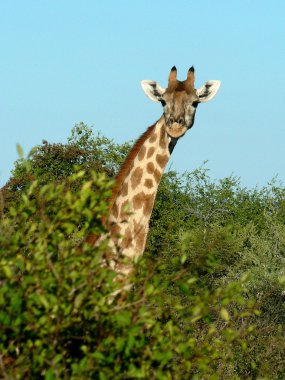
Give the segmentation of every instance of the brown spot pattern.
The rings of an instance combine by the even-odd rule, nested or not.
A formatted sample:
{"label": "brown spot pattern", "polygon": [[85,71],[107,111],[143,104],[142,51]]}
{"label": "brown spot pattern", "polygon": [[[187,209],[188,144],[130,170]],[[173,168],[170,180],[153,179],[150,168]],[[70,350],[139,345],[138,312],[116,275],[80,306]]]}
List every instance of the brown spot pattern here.
{"label": "brown spot pattern", "polygon": [[117,203],[115,202],[113,206],[112,211],[113,216],[117,219],[118,217],[119,212]]}
{"label": "brown spot pattern", "polygon": [[135,220],[134,221],[134,231],[135,231],[134,235],[135,235],[140,232],[144,229],[144,225],[141,223]]}
{"label": "brown spot pattern", "polygon": [[145,247],[146,239],[147,235],[145,231],[143,231],[139,233],[136,237],[136,250],[141,252],[141,255],[143,252]]}
{"label": "brown spot pattern", "polygon": [[153,173],[155,168],[153,163],[151,162],[147,164],[147,172],[151,174]]}
{"label": "brown spot pattern", "polygon": [[154,195],[156,194],[148,194],[150,195],[145,195],[143,203],[143,211],[145,216],[149,216],[151,214],[154,202]]}
{"label": "brown spot pattern", "polygon": [[135,189],[138,184],[141,180],[143,173],[143,169],[139,167],[137,167],[133,172],[131,176],[131,185],[133,190]]}
{"label": "brown spot pattern", "polygon": [[152,188],[153,186],[153,180],[151,179],[146,179],[144,185],[144,186],[148,188]]}
{"label": "brown spot pattern", "polygon": [[153,133],[150,138],[149,141],[151,143],[155,142],[157,138],[157,134],[155,133]]}
{"label": "brown spot pattern", "polygon": [[129,226],[125,232],[124,236],[122,240],[122,244],[121,244],[123,249],[129,248],[132,243],[132,233],[130,228]]}
{"label": "brown spot pattern", "polygon": [[135,221],[134,222],[134,235],[136,247],[136,250],[141,252],[142,255],[144,249],[147,235],[147,230],[144,225]]}
{"label": "brown spot pattern", "polygon": [[165,128],[162,128],[160,132],[160,135],[159,144],[162,149],[166,149],[167,147],[167,138],[165,130]]}
{"label": "brown spot pattern", "polygon": [[154,130],[155,126],[155,124],[150,127],[147,130],[142,136],[138,139],[128,155],[117,176],[116,177],[116,185],[113,191],[112,197],[110,201],[110,205],[114,205],[113,204],[119,193],[121,189],[122,183],[123,183],[130,172],[133,166],[133,163],[139,152],[144,144],[147,140],[152,134]]}
{"label": "brown spot pattern", "polygon": [[156,148],[153,147],[149,148],[147,155],[147,158],[150,158],[154,153],[155,149]]}
{"label": "brown spot pattern", "polygon": [[98,235],[93,234],[88,236],[87,235],[86,242],[92,246],[96,246],[95,245],[99,237]]}
{"label": "brown spot pattern", "polygon": [[130,212],[129,207],[129,201],[127,200],[123,202],[121,206],[120,212],[120,216],[122,219],[126,218],[129,212]]}
{"label": "brown spot pattern", "polygon": [[118,234],[119,236],[121,232],[121,228],[119,224],[114,224],[109,228],[111,236],[114,238],[118,236]]}
{"label": "brown spot pattern", "polygon": [[146,237],[147,237],[146,233],[141,233],[136,239],[136,247],[137,251],[140,251],[141,253],[142,254],[144,250],[146,241]]}
{"label": "brown spot pattern", "polygon": [[145,193],[141,192],[134,196],[133,201],[133,206],[135,210],[138,209],[142,208],[144,200],[145,195],[143,194]]}
{"label": "brown spot pattern", "polygon": [[128,193],[128,184],[129,183],[125,182],[122,187],[121,194],[122,196],[126,196]]}
{"label": "brown spot pattern", "polygon": [[159,183],[161,178],[162,173],[157,169],[156,169],[153,174],[155,179],[157,183]]}
{"label": "brown spot pattern", "polygon": [[145,146],[142,146],[138,154],[138,157],[139,161],[143,160],[143,159],[145,156],[146,150]]}
{"label": "brown spot pattern", "polygon": [[168,156],[165,154],[166,155],[157,154],[156,156],[156,160],[160,167],[163,168],[164,168],[168,160]]}

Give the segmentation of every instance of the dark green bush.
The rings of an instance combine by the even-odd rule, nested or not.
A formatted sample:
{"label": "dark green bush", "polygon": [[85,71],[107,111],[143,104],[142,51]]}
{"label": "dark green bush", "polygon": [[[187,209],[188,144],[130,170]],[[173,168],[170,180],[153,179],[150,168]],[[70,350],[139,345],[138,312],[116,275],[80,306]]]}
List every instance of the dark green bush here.
{"label": "dark green bush", "polygon": [[[163,176],[153,211],[147,247],[144,257],[136,264],[133,277],[129,281],[133,286],[130,292],[121,291],[111,304],[112,295],[119,285],[114,280],[115,274],[99,264],[105,256],[106,241],[94,250],[83,244],[83,238],[91,232],[105,233],[100,220],[107,211],[107,201],[113,184],[108,180],[116,173],[130,146],[128,143],[121,146],[101,135],[95,137],[89,127],[81,124],[75,126],[67,144],[50,144],[46,142],[34,149],[26,161],[22,158],[17,161],[12,177],[2,191],[0,202],[1,219],[0,234],[0,376],[7,379],[136,379],[283,379],[285,372],[284,356],[285,274],[285,187],[275,179],[266,188],[249,190],[241,187],[238,178],[232,177],[212,182],[205,167],[181,175],[171,170]],[[92,170],[104,172],[105,176],[92,174]],[[84,174],[78,171],[78,167],[84,168]]]}
{"label": "dark green bush", "polygon": [[[32,149],[27,159],[23,159],[23,153],[19,147],[20,158],[15,163],[15,167],[12,172],[12,176],[3,188],[2,191],[5,201],[4,207],[5,209],[10,205],[16,205],[21,199],[22,192],[26,190],[35,179],[42,185],[53,182],[58,183],[64,182],[70,175],[74,173],[77,167],[79,167],[86,172],[84,181],[90,179],[91,171],[103,172],[110,178],[114,177],[124,159],[130,147],[129,143],[120,145],[115,143],[111,140],[99,134],[95,137],[91,128],[82,123],[75,125],[66,144],[57,143],[52,144],[45,141],[40,145]],[[83,181],[78,181],[71,185],[75,191]]]}
{"label": "dark green bush", "polygon": [[[104,234],[101,218],[107,213],[107,201],[113,184],[103,175],[91,174],[92,179],[80,186],[77,191],[70,191],[71,185],[81,180],[84,173],[80,171],[59,185],[53,183],[43,186],[35,181],[24,195],[21,202],[7,211],[1,221],[0,230],[0,337],[0,369],[3,378],[24,379],[121,379],[136,378],[159,379],[203,378],[218,378],[224,367],[233,362],[233,346],[237,344],[242,348],[245,344],[244,340],[251,328],[249,323],[237,327],[237,322],[253,314],[252,304],[245,301],[243,282],[233,282],[223,287],[212,288],[199,279],[199,263],[192,267],[188,250],[190,245],[181,246],[179,254],[166,260],[146,256],[136,266],[134,275],[129,281],[134,285],[130,292],[121,291],[111,303],[113,293],[120,286],[114,279],[115,275],[111,270],[99,264],[104,258],[107,241],[102,242],[98,248],[91,248],[81,241],[90,232]],[[199,253],[203,264],[212,254],[206,247]],[[212,268],[210,264],[203,269],[204,275]]]}

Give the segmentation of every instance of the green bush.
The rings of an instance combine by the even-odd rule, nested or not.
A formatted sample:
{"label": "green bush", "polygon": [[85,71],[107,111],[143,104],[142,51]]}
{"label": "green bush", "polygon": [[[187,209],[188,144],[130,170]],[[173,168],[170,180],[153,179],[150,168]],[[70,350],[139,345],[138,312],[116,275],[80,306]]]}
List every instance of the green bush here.
{"label": "green bush", "polygon": [[[44,140],[42,144],[33,148],[26,159],[24,159],[22,149],[18,147],[20,157],[15,163],[15,167],[12,172],[12,176],[2,190],[5,201],[4,207],[5,209],[10,205],[17,205],[21,200],[22,193],[36,180],[42,185],[53,182],[58,183],[64,182],[79,167],[86,172],[84,181],[90,179],[91,171],[103,172],[110,178],[114,177],[125,157],[130,147],[130,143],[120,145],[105,137],[99,133],[95,137],[91,128],[82,123],[74,126],[66,144],[58,143],[51,144]],[[83,181],[78,181],[75,183],[70,184],[75,191]]]}
{"label": "green bush", "polygon": [[[174,172],[167,173],[163,179],[155,205],[148,243],[148,250],[167,262],[170,257],[180,254],[180,244],[185,245],[185,238],[188,245],[187,263],[189,261],[189,270],[196,270],[200,281],[207,284],[211,289],[237,281],[244,275],[248,275],[247,295],[255,299],[257,308],[261,310],[261,315],[252,319],[256,327],[255,332],[246,338],[247,352],[236,350],[234,364],[226,369],[225,378],[242,378],[283,379],[285,372],[284,362],[281,358],[285,349],[284,340],[284,329],[285,301],[283,280],[285,273],[285,248],[284,206],[285,193],[283,185],[275,180],[265,188],[249,190],[240,186],[238,179],[232,177],[213,182],[203,167],[191,173],[178,174]],[[232,372],[227,372],[230,367]]]}
{"label": "green bush", "polygon": [[[112,296],[119,286],[112,271],[100,264],[106,256],[106,240],[97,249],[83,245],[84,238],[91,232],[105,234],[101,219],[106,213],[113,178],[130,147],[129,143],[119,145],[101,135],[95,137],[89,127],[81,123],[74,127],[67,144],[50,144],[46,142],[34,149],[26,160],[22,157],[16,162],[12,177],[2,191],[0,198],[0,369],[2,377],[8,379],[74,378],[117,379],[139,378],[156,379],[283,379],[285,372],[284,356],[285,274],[285,187],[275,179],[264,188],[247,189],[240,186],[239,179],[233,176],[217,181],[212,180],[204,166],[190,173],[167,172],[162,179],[153,211],[145,256],[136,264],[130,283],[134,286],[130,292],[121,291],[116,298]],[[85,174],[78,173],[78,167],[85,170]],[[105,177],[92,171],[105,172]]]}
{"label": "green bush", "polygon": [[[191,266],[192,258],[188,251],[193,245],[193,236],[185,238],[178,254],[165,260],[147,255],[136,265],[133,277],[129,280],[133,287],[130,292],[122,291],[114,298],[112,294],[121,286],[115,279],[115,273],[100,264],[105,258],[107,240],[102,242],[98,248],[92,248],[84,243],[84,237],[91,232],[102,235],[105,231],[100,221],[107,211],[107,203],[113,183],[104,175],[91,173],[91,180],[78,187],[85,172],[80,171],[67,179],[65,183],[42,185],[34,181],[16,207],[11,207],[1,219],[0,230],[0,337],[0,365],[1,377],[9,379],[119,379],[143,378],[152,379],[219,378],[233,361],[234,346],[238,345],[244,350],[246,336],[252,329],[250,322],[245,322],[254,312],[252,303],[245,300],[244,281],[230,283],[222,287],[213,288],[199,277],[199,272],[209,273],[213,270],[212,253],[206,245],[198,254],[202,265]],[[194,243],[198,248],[202,243],[198,235]],[[70,191],[74,184],[78,191]],[[243,320],[242,327],[236,323]],[[206,261],[212,262],[204,267]]]}

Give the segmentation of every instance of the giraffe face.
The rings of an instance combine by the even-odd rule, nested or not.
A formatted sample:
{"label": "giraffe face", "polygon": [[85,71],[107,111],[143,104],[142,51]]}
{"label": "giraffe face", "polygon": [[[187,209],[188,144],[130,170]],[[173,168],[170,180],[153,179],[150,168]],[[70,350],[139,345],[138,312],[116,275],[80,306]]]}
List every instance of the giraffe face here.
{"label": "giraffe face", "polygon": [[199,103],[199,98],[194,91],[189,93],[183,89],[183,85],[180,86],[181,89],[171,92],[166,91],[162,96],[160,101],[163,107],[163,111],[165,120],[166,130],[169,136],[174,138],[178,138],[184,135],[187,130],[193,126],[195,117],[196,109]]}
{"label": "giraffe face", "polygon": [[154,81],[149,80],[145,80],[141,82],[143,90],[150,99],[157,102],[161,102],[164,112],[166,130],[169,136],[174,138],[178,138],[184,135],[186,131],[192,127],[194,123],[195,115],[198,104],[206,102],[212,99],[216,94],[220,86],[220,80],[211,80],[207,82],[200,88],[196,90],[194,87],[194,67],[189,68],[187,79],[184,81],[177,80],[177,71],[174,66],[170,72],[167,89],[162,88],[159,84]]}

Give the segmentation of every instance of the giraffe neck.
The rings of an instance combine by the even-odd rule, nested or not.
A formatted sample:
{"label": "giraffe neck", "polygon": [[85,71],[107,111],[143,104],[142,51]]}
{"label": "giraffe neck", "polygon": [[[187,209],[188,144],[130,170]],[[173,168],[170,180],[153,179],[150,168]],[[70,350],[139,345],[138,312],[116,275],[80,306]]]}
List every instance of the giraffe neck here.
{"label": "giraffe neck", "polygon": [[149,223],[158,187],[164,170],[170,156],[171,148],[171,139],[166,133],[164,121],[164,117],[161,117],[159,121],[145,132],[136,143],[129,154],[117,177],[117,185],[113,197],[108,220],[112,239],[122,253],[132,259],[134,259],[143,254],[149,227]]}

